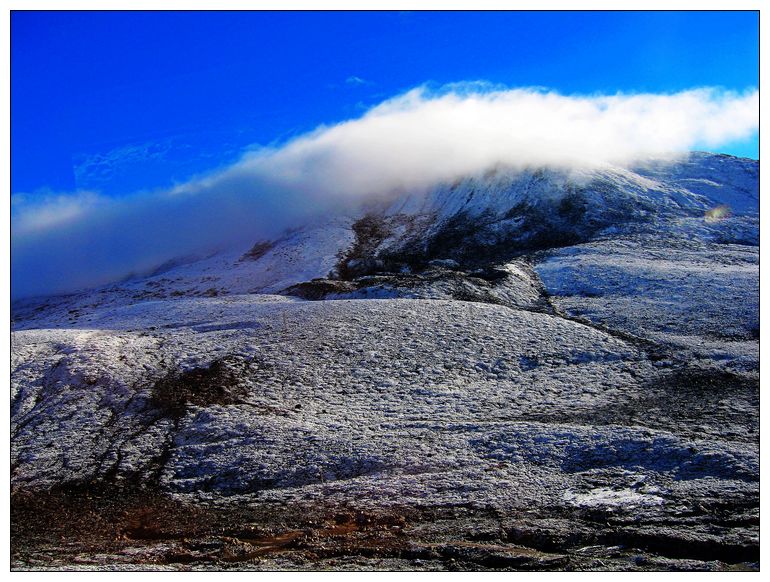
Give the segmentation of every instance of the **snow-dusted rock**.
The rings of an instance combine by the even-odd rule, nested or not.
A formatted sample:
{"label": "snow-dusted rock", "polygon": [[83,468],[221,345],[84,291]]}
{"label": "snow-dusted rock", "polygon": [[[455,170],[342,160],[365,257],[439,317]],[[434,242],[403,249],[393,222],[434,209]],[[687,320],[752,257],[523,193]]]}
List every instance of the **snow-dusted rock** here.
{"label": "snow-dusted rock", "polygon": [[[673,165],[651,160],[632,170],[611,167],[584,173],[537,170],[514,175],[500,170],[316,223],[276,240],[165,266],[154,274],[68,296],[22,300],[13,305],[11,412],[12,488],[21,495],[72,487],[130,489],[218,507],[356,507],[373,511],[464,507],[476,520],[492,520],[491,533],[479,534],[480,521],[436,533],[439,522],[415,524],[411,535],[452,540],[439,546],[413,546],[397,555],[513,566],[535,563],[501,544],[513,541],[533,552],[561,552],[572,557],[539,555],[534,562],[563,568],[567,559],[592,569],[591,552],[624,544],[646,552],[627,567],[703,567],[708,561],[747,562],[758,553],[758,193],[755,161],[695,153]],[[457,538],[497,540],[497,549],[458,545]],[[714,220],[706,212],[722,204],[731,208]]]}

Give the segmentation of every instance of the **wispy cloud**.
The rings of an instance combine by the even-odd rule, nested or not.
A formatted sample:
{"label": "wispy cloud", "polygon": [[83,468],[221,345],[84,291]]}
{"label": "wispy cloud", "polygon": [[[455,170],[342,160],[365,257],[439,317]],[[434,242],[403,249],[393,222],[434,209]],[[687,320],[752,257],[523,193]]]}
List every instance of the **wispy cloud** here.
{"label": "wispy cloud", "polygon": [[671,94],[566,96],[538,89],[486,89],[480,84],[454,85],[435,92],[421,87],[379,104],[359,118],[313,131],[279,147],[252,150],[230,167],[170,189],[116,200],[87,193],[38,199],[16,195],[12,209],[14,294],[18,296],[71,290],[108,281],[132,271],[146,270],[174,256],[277,234],[281,230],[315,215],[374,197],[419,190],[503,164],[515,169],[538,166],[566,168],[628,163],[650,154],[676,154],[696,147],[715,149],[734,140],[750,137],[758,128],[758,91],[738,93],[706,88]]}
{"label": "wispy cloud", "polygon": [[357,76],[350,76],[344,81],[348,85],[359,86],[363,86],[372,85],[372,82]]}
{"label": "wispy cloud", "polygon": [[129,164],[154,159],[162,159],[168,151],[168,144],[161,142],[148,142],[148,143],[124,145],[105,152],[90,154],[80,154],[75,157],[75,178],[80,181],[105,180],[112,178],[115,172],[115,168]]}

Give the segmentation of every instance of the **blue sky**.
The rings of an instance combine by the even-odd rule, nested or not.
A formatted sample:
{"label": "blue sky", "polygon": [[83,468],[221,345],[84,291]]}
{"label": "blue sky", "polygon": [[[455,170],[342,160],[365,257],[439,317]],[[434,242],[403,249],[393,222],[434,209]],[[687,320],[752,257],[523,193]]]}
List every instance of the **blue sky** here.
{"label": "blue sky", "polygon": [[[163,188],[235,162],[249,146],[281,144],[318,126],[360,116],[366,109],[417,86],[479,80],[511,87],[546,87],[564,94],[669,93],[706,85],[741,91],[758,86],[758,15],[751,12],[577,12],[445,12],[295,13],[271,12],[236,13],[232,12],[16,12],[12,14],[11,95],[12,192],[95,190],[109,196],[121,196],[138,190]],[[721,148],[728,153],[757,158],[757,136]]]}

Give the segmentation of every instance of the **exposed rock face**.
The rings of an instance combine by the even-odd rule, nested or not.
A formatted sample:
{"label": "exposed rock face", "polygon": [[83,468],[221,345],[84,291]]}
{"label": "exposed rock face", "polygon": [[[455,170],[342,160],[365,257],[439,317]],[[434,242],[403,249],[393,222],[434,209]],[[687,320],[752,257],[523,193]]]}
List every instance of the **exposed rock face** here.
{"label": "exposed rock face", "polygon": [[[14,305],[11,403],[14,567],[194,567],[276,569],[573,569],[590,570],[749,569],[758,567],[759,419],[757,162],[696,153],[675,166],[651,162],[633,171],[610,169],[577,175],[543,171],[513,175],[500,172],[438,188],[424,197],[410,196],[287,234],[284,238],[166,269],[152,276],[71,296],[23,301]],[[705,213],[721,204],[731,207],[719,220]]]}

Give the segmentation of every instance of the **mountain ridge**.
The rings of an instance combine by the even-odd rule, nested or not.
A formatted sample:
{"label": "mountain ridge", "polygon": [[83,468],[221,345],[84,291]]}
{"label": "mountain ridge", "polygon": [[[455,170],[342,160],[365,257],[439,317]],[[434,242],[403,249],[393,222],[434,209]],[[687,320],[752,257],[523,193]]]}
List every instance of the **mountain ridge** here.
{"label": "mountain ridge", "polygon": [[[537,169],[512,173],[498,169],[483,176],[463,178],[452,184],[438,186],[424,194],[407,193],[391,201],[364,204],[357,209],[315,220],[276,239],[258,241],[264,248],[257,258],[246,248],[169,260],[145,276],[134,276],[121,283],[105,285],[99,289],[120,287],[153,296],[175,275],[178,285],[169,285],[164,294],[279,292],[316,278],[348,279],[357,275],[369,275],[383,269],[382,258],[390,263],[385,271],[397,272],[405,266],[423,268],[432,260],[457,259],[469,241],[475,242],[469,253],[501,247],[509,255],[591,240],[607,228],[612,235],[618,228],[671,228],[671,220],[688,220],[687,228],[705,239],[740,240],[758,244],[758,193],[751,189],[758,179],[758,162],[730,156],[695,152],[679,163],[654,160],[636,167],[638,172],[621,168],[574,171]],[[739,221],[702,224],[705,211],[726,204]],[[366,236],[366,221],[380,239],[375,249],[371,241],[357,240]],[[721,182],[712,181],[721,172]],[[360,261],[350,269],[349,261]]]}
{"label": "mountain ridge", "polygon": [[664,171],[653,164],[638,170],[603,170],[578,180],[563,173],[491,174],[443,186],[425,196],[377,202],[238,249],[165,265],[160,272],[76,294],[20,300],[13,304],[11,367],[12,558],[14,567],[162,568],[183,562],[196,568],[283,569],[352,569],[727,570],[759,568],[759,228],[757,163],[703,153]]}

